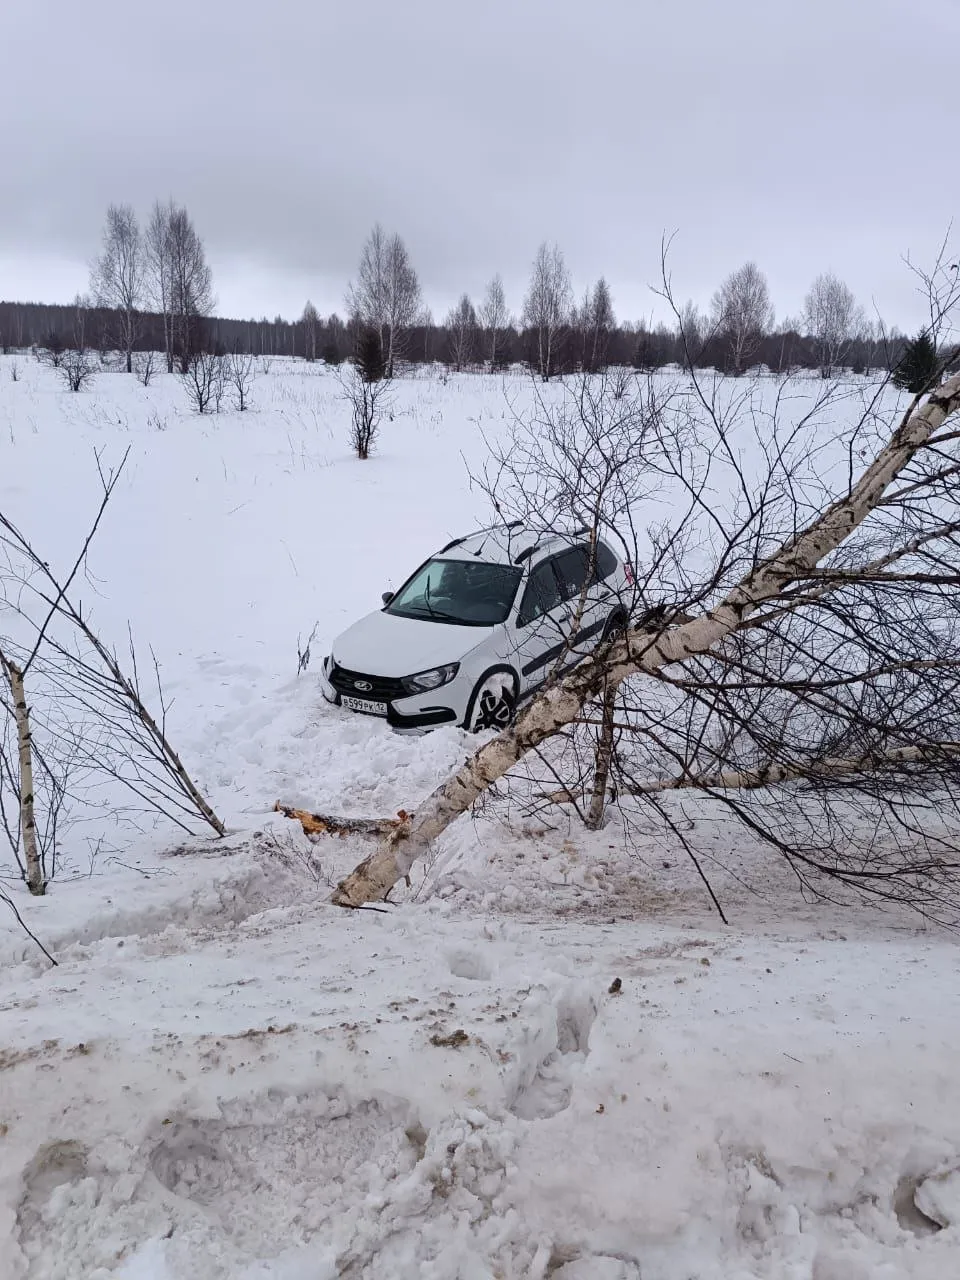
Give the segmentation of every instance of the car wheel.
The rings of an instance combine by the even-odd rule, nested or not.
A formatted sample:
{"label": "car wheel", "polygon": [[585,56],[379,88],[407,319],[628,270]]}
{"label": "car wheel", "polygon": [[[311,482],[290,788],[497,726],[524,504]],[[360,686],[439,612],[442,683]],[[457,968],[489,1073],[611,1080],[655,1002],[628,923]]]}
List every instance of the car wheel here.
{"label": "car wheel", "polygon": [[498,671],[486,677],[479,683],[472,696],[466,727],[473,732],[489,730],[500,732],[511,724],[516,712],[516,695],[513,677],[508,672]]}

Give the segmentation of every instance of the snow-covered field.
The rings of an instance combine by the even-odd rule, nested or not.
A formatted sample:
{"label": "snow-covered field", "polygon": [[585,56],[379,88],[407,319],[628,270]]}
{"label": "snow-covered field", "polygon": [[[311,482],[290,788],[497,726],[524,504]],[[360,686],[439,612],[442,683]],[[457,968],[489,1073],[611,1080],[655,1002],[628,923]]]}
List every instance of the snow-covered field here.
{"label": "snow-covered field", "polygon": [[[327,371],[279,361],[255,384],[255,413],[192,417],[173,377],[147,388],[113,373],[75,397],[51,373],[24,357],[0,359],[0,507],[29,530],[51,563],[67,563],[97,501],[95,450],[107,467],[131,456],[94,548],[82,595],[103,636],[123,647],[128,630],[160,660],[173,741],[231,830],[224,841],[186,840],[172,829],[87,821],[66,831],[63,871],[41,901],[4,880],[26,921],[61,962],[53,970],[0,906],[0,1277],[140,1280],[547,1280],[937,1280],[960,1272],[960,999],[955,938],[905,917],[804,901],[779,867],[724,822],[693,811],[732,925],[719,924],[679,846],[653,837],[631,854],[616,817],[596,836],[572,827],[510,829],[494,815],[459,822],[404,903],[388,912],[343,912],[326,904],[331,886],[366,850],[351,840],[311,843],[271,809],[277,799],[337,813],[386,814],[414,805],[471,747],[457,729],[412,739],[325,705],[315,675],[330,639],[440,544],[486,515],[465,474],[509,418],[499,379],[418,377],[402,382],[376,458],[361,465],[347,453],[347,412]],[[297,678],[297,640],[318,624],[311,666]],[[505,388],[519,403],[532,392],[519,374]]]}

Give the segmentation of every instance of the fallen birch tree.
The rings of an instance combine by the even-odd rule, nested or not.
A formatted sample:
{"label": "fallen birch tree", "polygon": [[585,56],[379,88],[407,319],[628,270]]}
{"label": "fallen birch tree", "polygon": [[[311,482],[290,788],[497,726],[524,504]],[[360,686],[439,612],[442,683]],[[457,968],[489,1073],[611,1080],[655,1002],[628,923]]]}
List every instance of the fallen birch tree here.
{"label": "fallen birch tree", "polygon": [[[950,418],[960,410],[960,375],[954,375],[921,403],[913,402],[882,446],[845,491],[772,552],[761,557],[717,601],[683,622],[634,627],[582,662],[532,701],[519,715],[515,724],[481,747],[436,790],[339,884],[332,901],[350,907],[381,899],[448,826],[531,751],[582,717],[585,707],[611,684],[619,686],[632,677],[657,675],[717,652],[726,642],[805,608],[832,585],[830,561],[889,499],[898,483],[931,490],[955,463],[939,464],[922,485],[907,474],[922,449],[938,449],[960,437],[960,432],[943,431]],[[860,566],[844,563],[841,580],[862,585],[876,581],[882,565],[894,566],[911,554],[917,537],[913,536]],[[956,549],[960,540],[960,517],[931,523],[931,541]],[[949,581],[957,582],[959,561],[948,568]],[[929,744],[927,758],[937,749]]]}
{"label": "fallen birch tree", "polygon": [[[837,408],[857,390],[826,380],[796,413],[797,386],[784,378],[771,399],[761,379],[731,385],[691,369],[688,384],[629,383],[627,376],[581,381],[555,404],[542,399],[479,480],[498,515],[555,530],[563,523],[616,541],[621,557],[644,566],[624,604],[628,628],[564,674],[560,669],[507,730],[483,745],[409,815],[405,814],[336,890],[332,901],[347,908],[382,899],[438,837],[525,758],[544,761],[562,803],[588,802],[585,825],[600,825],[606,793],[639,795],[671,826],[658,795],[691,788],[721,798],[731,813],[792,863],[882,897],[903,897],[935,914],[951,894],[960,859],[960,807],[931,834],[929,789],[960,779],[957,743],[960,738],[960,486],[959,429],[947,425],[960,408],[960,375],[954,374],[890,421],[886,385],[871,390],[852,426],[838,425]],[[875,833],[858,842],[825,800],[818,819],[801,812],[793,829],[783,807],[757,815],[739,797],[793,784],[830,791],[842,786],[847,810],[869,809]],[[941,376],[958,354],[948,343],[960,285],[945,243],[931,273],[918,273],[930,301],[931,333],[941,351]],[[639,502],[664,495],[672,513],[641,534],[635,521]],[[556,741],[574,745],[560,768],[546,759],[544,746]],[[592,733],[592,770],[582,770],[582,732]],[[896,832],[892,855],[875,835]],[[725,508],[716,498],[725,486],[735,497]],[[750,424],[751,449],[743,449],[742,423]],[[664,297],[674,306],[664,259]]]}

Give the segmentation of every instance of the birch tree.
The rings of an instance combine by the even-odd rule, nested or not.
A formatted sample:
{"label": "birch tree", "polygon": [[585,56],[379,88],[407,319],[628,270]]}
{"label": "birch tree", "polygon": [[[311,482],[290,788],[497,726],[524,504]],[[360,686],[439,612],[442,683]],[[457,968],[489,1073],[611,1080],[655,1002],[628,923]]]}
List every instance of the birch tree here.
{"label": "birch tree", "polygon": [[155,201],[145,233],[144,248],[146,271],[146,291],[148,299],[155,310],[161,316],[167,373],[172,373],[174,368],[173,327],[172,308],[173,302],[172,251],[169,239],[169,207]]}
{"label": "birch tree", "polygon": [[200,322],[213,311],[214,301],[211,271],[207,263],[204,246],[185,208],[178,206],[171,200],[165,205],[155,203],[147,229],[146,250],[151,301],[163,318],[165,350],[168,372],[173,372],[176,362],[182,375],[189,373],[190,362],[201,346]]}
{"label": "birch tree", "polygon": [[3,768],[4,778],[0,779],[0,788],[7,778],[13,783],[12,790],[16,793],[18,818],[16,836],[10,841],[15,849],[23,848],[24,880],[32,895],[39,896],[45,892],[46,880],[41,860],[36,824],[33,736],[26,694],[23,668],[0,648],[0,671],[6,679],[9,691],[9,706],[3,699],[4,707],[14,722],[16,733],[16,769],[12,767],[4,753]]}
{"label": "birch tree", "polygon": [[751,359],[756,353],[764,336],[773,325],[774,314],[766,278],[754,262],[748,262],[729,275],[713,297],[713,321],[716,332],[726,343],[731,371],[736,375],[742,374]]}
{"label": "birch tree", "polygon": [[814,281],[804,301],[803,323],[806,333],[814,340],[819,366],[824,377],[832,376],[835,367],[842,362],[853,340],[864,326],[865,318],[850,288],[833,274],[820,274]]}
{"label": "birch tree", "polygon": [[448,334],[448,344],[451,362],[458,373],[473,362],[476,354],[478,331],[478,319],[476,311],[468,295],[464,293],[448,315],[445,324]]}
{"label": "birch tree", "polygon": [[[827,599],[834,624],[842,610],[843,592],[855,584],[875,605],[889,574],[905,584],[922,578],[937,590],[955,590],[960,573],[953,565],[938,572],[932,565],[942,548],[960,545],[960,514],[945,523],[940,518],[905,540],[877,538],[880,530],[869,529],[861,540],[854,538],[874,514],[882,517],[897,486],[912,487],[912,467],[960,407],[960,376],[955,376],[925,402],[906,414],[851,486],[801,529],[721,589],[722,578],[744,562],[742,545],[730,545],[725,561],[690,593],[687,609],[670,604],[652,624],[632,625],[626,634],[558,680],[523,711],[514,726],[480,748],[403,822],[383,845],[339,886],[334,901],[348,906],[382,898],[442,832],[523,757],[583,717],[585,707],[611,687],[641,676],[664,683],[686,679],[696,692],[696,664],[718,654],[753,629],[761,632],[792,617],[825,612]],[[862,745],[839,765],[834,751],[820,765],[831,777],[884,764],[904,766],[903,746],[865,749]],[[917,743],[917,760],[943,768],[958,761],[960,724],[950,725],[950,738]],[[896,627],[888,635],[887,662],[873,673],[909,674],[897,652],[904,628]],[[808,862],[814,870],[830,874],[829,859],[818,862],[815,853],[787,845],[790,859]],[[896,867],[872,868],[860,883],[895,884]],[[717,790],[717,771],[679,776],[707,791]],[[757,770],[732,769],[723,784],[749,786]],[[949,864],[924,852],[922,859],[931,880]],[[857,884],[855,853],[848,864],[833,867],[834,874]],[[926,671],[948,670],[955,659],[935,652]],[[835,679],[869,685],[870,670]],[[904,882],[923,867],[910,864],[900,871]],[[866,735],[882,727],[867,720],[859,726]],[[849,540],[855,540],[857,556],[842,553]],[[662,535],[658,554],[666,557],[669,537]],[[911,656],[909,661],[919,675],[924,660]],[[802,767],[808,773],[818,765],[808,759]],[[664,782],[646,783],[648,795]],[[935,491],[939,479],[931,475],[928,482]],[[829,705],[829,687],[822,694]]]}
{"label": "birch tree", "polygon": [[510,323],[502,278],[498,273],[488,284],[478,315],[485,335],[487,352],[491,371],[495,369],[497,352],[503,331],[507,329]]}
{"label": "birch tree", "polygon": [[388,236],[381,225],[377,222],[363,248],[356,281],[348,287],[347,304],[352,320],[360,327],[374,329],[379,333],[388,379],[394,376],[396,362],[403,354],[408,330],[417,323],[421,305],[421,295],[419,282],[403,240],[396,234]]}
{"label": "birch tree", "polygon": [[[628,474],[609,452],[630,493],[618,499],[624,512],[661,508],[662,519],[645,530],[626,631],[547,685],[508,729],[481,746],[424,801],[397,821],[386,840],[339,885],[334,901],[349,907],[382,898],[453,821],[526,758],[541,758],[551,742],[593,733],[595,763],[669,826],[663,796],[678,790],[696,790],[786,859],[800,880],[819,889],[825,879],[873,897],[904,899],[930,916],[957,920],[960,877],[960,605],[960,495],[953,481],[960,467],[960,374],[899,410],[890,387],[869,390],[859,417],[829,383],[800,406],[799,387],[787,378],[761,408],[760,387],[692,374],[692,390],[658,401],[643,382],[636,384],[629,413],[644,428]],[[615,398],[596,402],[571,386],[558,404],[537,409],[554,415],[554,435],[577,443],[614,426]],[[589,777],[561,790],[596,800]],[[610,733],[625,735],[626,749],[610,751]]]}
{"label": "birch tree", "polygon": [[203,244],[186,210],[171,204],[168,213],[168,234],[171,292],[171,308],[174,350],[179,362],[182,375],[188,372],[191,359],[201,347],[200,325],[203,319],[212,313],[214,302],[211,271],[207,263]]}
{"label": "birch tree", "polygon": [[555,370],[557,341],[561,330],[569,321],[572,305],[572,289],[570,277],[562,252],[557,245],[550,247],[545,241],[539,247],[533,266],[530,284],[523,305],[523,323],[535,332],[537,344],[537,369],[542,380],[547,381]]}
{"label": "birch tree", "polygon": [[421,291],[417,275],[411,263],[407,249],[399,235],[395,235],[389,240],[387,263],[387,310],[388,342],[386,354],[387,377],[393,378],[395,370],[395,362],[405,353],[408,330],[416,324],[421,308]]}
{"label": "birch tree", "polygon": [[111,309],[117,314],[119,348],[124,354],[127,373],[133,372],[133,350],[140,332],[141,323],[139,313],[142,308],[145,294],[146,266],[143,240],[138,221],[131,206],[112,204],[108,207],[103,235],[102,250],[91,271],[91,291],[98,306]]}
{"label": "birch tree", "polygon": [[308,300],[304,308],[301,318],[301,322],[304,332],[304,352],[307,362],[314,362],[317,357],[317,331],[319,323],[319,315],[314,305]]}
{"label": "birch tree", "polygon": [[595,285],[590,296],[586,314],[587,366],[590,371],[601,370],[606,364],[610,334],[614,331],[616,324],[610,289],[605,277],[601,277]]}
{"label": "birch tree", "polygon": [[[102,496],[87,534],[72,564],[60,575],[36,549],[27,534],[0,509],[0,614],[17,636],[0,635],[0,709],[15,726],[15,745],[12,749],[0,723],[0,824],[31,893],[42,894],[55,867],[60,819],[65,803],[83,804],[68,783],[71,773],[116,781],[135,798],[135,805],[160,813],[188,833],[194,817],[222,836],[225,828],[185,768],[167,733],[167,704],[154,660],[159,710],[152,712],[140,682],[139,665],[131,638],[128,670],[95,630],[87,607],[73,595],[88,566],[88,555],[126,461],[126,454],[117,468],[104,472],[97,457]],[[12,822],[7,801],[13,796],[18,817]],[[37,731],[42,730],[43,750],[38,746]]]}

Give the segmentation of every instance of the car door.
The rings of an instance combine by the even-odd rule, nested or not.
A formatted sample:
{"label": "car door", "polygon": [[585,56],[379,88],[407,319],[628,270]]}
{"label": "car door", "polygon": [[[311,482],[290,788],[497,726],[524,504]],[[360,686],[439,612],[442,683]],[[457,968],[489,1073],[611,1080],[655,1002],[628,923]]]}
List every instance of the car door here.
{"label": "car door", "polygon": [[555,568],[555,557],[549,557],[534,565],[527,580],[516,617],[516,658],[521,678],[521,691],[527,692],[544,682],[549,676],[557,660],[564,654],[569,636],[569,604],[562,600],[560,583]]}
{"label": "car door", "polygon": [[[609,590],[596,570],[590,575],[591,554],[587,545],[577,545],[557,554],[554,558],[554,568],[559,584],[561,606],[565,608],[565,624],[570,641],[570,661],[576,661],[595,647],[609,615]],[[577,629],[573,635],[574,623]]]}

